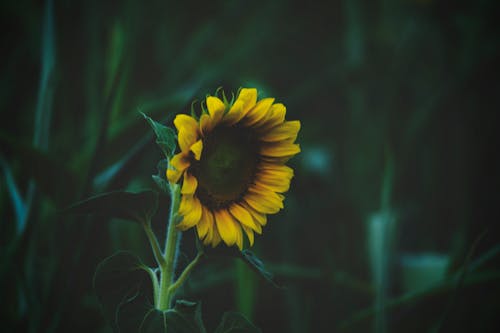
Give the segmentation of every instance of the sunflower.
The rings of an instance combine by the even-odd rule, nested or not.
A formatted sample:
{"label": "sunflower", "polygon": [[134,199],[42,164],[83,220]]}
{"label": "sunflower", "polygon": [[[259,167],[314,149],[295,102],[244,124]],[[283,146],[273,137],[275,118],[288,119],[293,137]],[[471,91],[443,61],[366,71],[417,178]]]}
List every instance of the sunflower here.
{"label": "sunflower", "polygon": [[214,248],[222,241],[229,246],[237,245],[240,251],[243,247],[243,232],[247,237],[251,247],[254,242],[254,233],[262,234],[262,228],[267,222],[267,214],[274,214],[283,208],[284,193],[289,189],[294,170],[284,164],[301,150],[294,142],[300,129],[300,121],[285,121],[286,108],[282,103],[274,103],[274,98],[265,98],[257,101],[257,90],[253,88],[242,88],[234,102],[228,102],[224,94],[222,99],[216,96],[207,96],[200,118],[179,113],[173,121],[178,133],[178,141],[180,152],[171,158],[167,178],[172,183],[181,182],[181,198],[178,214],[183,218],[176,227],[183,231],[196,226],[198,236],[206,245],[211,244]]}

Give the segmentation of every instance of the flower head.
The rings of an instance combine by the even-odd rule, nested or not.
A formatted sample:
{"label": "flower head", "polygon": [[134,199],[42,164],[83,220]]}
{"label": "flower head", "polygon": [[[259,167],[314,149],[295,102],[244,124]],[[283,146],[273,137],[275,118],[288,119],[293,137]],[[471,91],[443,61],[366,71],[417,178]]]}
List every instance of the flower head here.
{"label": "flower head", "polygon": [[171,183],[181,182],[181,198],[179,213],[182,217],[177,227],[183,231],[196,226],[198,236],[206,245],[210,244],[215,247],[222,241],[229,246],[236,245],[242,250],[244,232],[252,246],[255,232],[261,234],[262,228],[267,222],[267,214],[274,214],[283,208],[284,192],[288,191],[294,170],[284,164],[301,150],[299,145],[294,143],[300,128],[300,121],[285,121],[286,108],[282,103],[274,103],[274,98],[265,98],[257,101],[257,90],[253,88],[242,88],[233,104],[229,103],[224,96],[222,100],[215,96],[207,96],[206,106],[199,119],[183,114],[177,115],[173,123],[177,129],[180,152],[171,158],[167,176]]}

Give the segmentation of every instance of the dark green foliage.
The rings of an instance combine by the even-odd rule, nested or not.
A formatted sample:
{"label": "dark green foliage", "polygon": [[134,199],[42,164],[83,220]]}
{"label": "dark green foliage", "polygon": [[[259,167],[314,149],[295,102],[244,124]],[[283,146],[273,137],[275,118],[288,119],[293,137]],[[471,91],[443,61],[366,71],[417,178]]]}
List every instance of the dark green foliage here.
{"label": "dark green foliage", "polygon": [[135,255],[127,252],[119,252],[101,262],[98,266],[94,278],[94,288],[106,316],[110,324],[115,332],[139,332],[139,328],[144,318],[149,315],[153,308],[153,294],[148,274],[144,269],[145,267]]}
{"label": "dark green foliage", "polygon": [[222,320],[220,324],[216,329],[214,333],[259,333],[262,332],[242,315],[242,314],[235,312],[226,312],[223,316]]}
{"label": "dark green foliage", "polygon": [[156,212],[158,205],[158,194],[153,191],[148,190],[136,193],[122,191],[117,191],[98,195],[79,202],[66,209],[64,213],[83,214],[93,214],[108,218],[118,218],[144,223],[149,222]]}
{"label": "dark green foliage", "polygon": [[253,271],[261,277],[267,282],[276,287],[280,287],[276,280],[274,278],[273,274],[266,269],[263,262],[257,257],[254,253],[247,249],[240,251],[235,247],[229,247],[222,245],[215,248],[206,247],[202,249],[204,253],[208,258],[221,257],[228,257],[237,258],[241,260]]}
{"label": "dark green foliage", "polygon": [[170,189],[168,182],[166,178],[166,171],[168,167],[168,161],[167,159],[163,159],[158,162],[157,167],[158,172],[157,175],[152,175],[152,178],[160,190],[166,193],[169,193]]}
{"label": "dark green foliage", "polygon": [[[222,86],[228,97],[240,87],[259,87],[260,97],[273,97],[287,106],[287,119],[303,122],[298,141],[303,151],[290,162],[296,172],[282,212],[270,217],[251,250],[266,262],[265,268],[251,255],[234,249],[224,257],[209,248],[178,297],[203,301],[203,320],[208,332],[215,332],[224,311],[241,311],[264,332],[373,332],[377,314],[385,312],[387,332],[498,332],[500,215],[498,207],[499,74],[498,1],[442,1],[432,0],[376,1],[346,0],[322,2],[266,1],[217,1],[202,3],[185,1],[2,1],[0,7],[3,42],[0,85],[0,321],[5,332],[106,332],[107,323],[90,282],[100,261],[114,252],[132,249],[146,264],[154,261],[140,225],[110,220],[114,217],[135,220],[137,213],[152,216],[156,194],[138,194],[138,190],[159,187],[158,210],[150,222],[160,242],[164,238],[169,206],[164,162],[156,163],[174,152],[172,122],[177,113],[189,114],[192,100],[197,115],[204,97]],[[406,289],[401,256],[408,254],[439,254],[449,260],[444,283],[419,291]],[[374,281],[372,250],[368,252],[369,227],[374,217],[395,217],[392,234],[383,251],[387,308],[380,312],[373,307],[379,287]],[[124,330],[138,331],[137,314],[143,319],[143,330],[156,330],[165,317],[152,310],[152,292],[144,290],[119,310]],[[196,255],[193,229],[183,234],[177,273]],[[152,285],[146,271],[125,269],[122,273],[139,279],[139,289]],[[83,214],[63,214],[61,209],[86,198],[77,209]],[[266,281],[269,270],[285,288],[275,288]],[[227,256],[241,259],[252,271],[239,269]],[[456,277],[466,271],[461,285]],[[121,257],[129,265],[136,259]],[[472,244],[477,244],[469,261]]]}
{"label": "dark green foliage", "polygon": [[[18,161],[19,165],[18,173],[22,174],[24,179],[31,179],[35,180],[41,191],[50,198],[53,202],[59,206],[70,203],[75,198],[75,193],[79,191],[80,181],[79,176],[67,166],[67,162],[59,156],[55,156],[21,141],[16,141],[11,138],[5,133],[0,133],[0,143],[2,147],[2,153]],[[54,182],[55,178],[61,181]]]}
{"label": "dark green foliage", "polygon": [[148,275],[148,268],[133,254],[125,252],[119,252],[101,262],[97,268],[94,279],[94,287],[105,314],[114,332],[129,333],[158,333],[162,332],[169,333],[206,333],[201,316],[201,304],[178,300],[174,308],[165,312],[158,311],[154,308],[151,284]]}

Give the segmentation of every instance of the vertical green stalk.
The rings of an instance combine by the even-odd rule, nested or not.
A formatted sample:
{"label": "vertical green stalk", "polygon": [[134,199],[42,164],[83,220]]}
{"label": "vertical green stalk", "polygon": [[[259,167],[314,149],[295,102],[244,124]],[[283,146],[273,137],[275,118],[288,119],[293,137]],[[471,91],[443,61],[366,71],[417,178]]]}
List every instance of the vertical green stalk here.
{"label": "vertical green stalk", "polygon": [[171,296],[169,290],[169,289],[173,281],[174,276],[177,247],[179,233],[176,228],[175,223],[180,202],[180,186],[175,184],[170,184],[171,194],[171,204],[164,253],[164,260],[160,267],[160,275],[161,273],[157,308],[161,311],[165,311],[169,309]]}

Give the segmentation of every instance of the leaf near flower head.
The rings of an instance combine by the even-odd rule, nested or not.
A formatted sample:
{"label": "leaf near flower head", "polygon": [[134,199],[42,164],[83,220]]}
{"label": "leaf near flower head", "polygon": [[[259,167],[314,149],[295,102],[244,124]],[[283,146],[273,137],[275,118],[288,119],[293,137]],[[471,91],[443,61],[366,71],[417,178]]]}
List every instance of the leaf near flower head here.
{"label": "leaf near flower head", "polygon": [[161,123],[157,122],[141,112],[143,116],[148,122],[152,128],[156,136],[156,142],[162,150],[166,157],[170,158],[174,155],[176,148],[176,136],[175,131],[171,128],[161,124]]}

